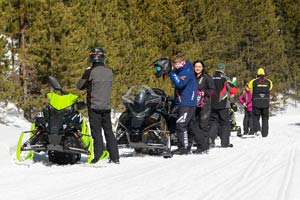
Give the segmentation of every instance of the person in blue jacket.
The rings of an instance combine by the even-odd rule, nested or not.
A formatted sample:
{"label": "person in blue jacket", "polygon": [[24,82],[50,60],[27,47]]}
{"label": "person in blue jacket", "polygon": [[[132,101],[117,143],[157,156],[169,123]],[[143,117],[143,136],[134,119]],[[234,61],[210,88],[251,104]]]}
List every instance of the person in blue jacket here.
{"label": "person in blue jacket", "polygon": [[[178,140],[178,149],[174,153],[181,155],[188,154],[191,149],[191,142],[189,142],[188,129],[192,129],[191,133],[194,134],[198,131],[194,129],[198,127],[193,125],[191,122],[194,117],[197,104],[197,94],[196,96],[197,84],[196,79],[194,73],[194,69],[193,64],[189,61],[185,59],[183,54],[179,53],[173,57],[172,63],[173,69],[169,72],[169,76],[172,82],[175,86],[174,91],[174,102],[178,109],[177,113],[178,117],[176,123],[176,133]],[[192,136],[189,137],[192,138]]]}

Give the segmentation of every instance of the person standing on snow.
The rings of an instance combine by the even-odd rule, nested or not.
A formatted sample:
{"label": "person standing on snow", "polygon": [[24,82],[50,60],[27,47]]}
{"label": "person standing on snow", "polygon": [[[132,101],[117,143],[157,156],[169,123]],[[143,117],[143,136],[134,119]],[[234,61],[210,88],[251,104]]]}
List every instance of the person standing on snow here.
{"label": "person standing on snow", "polygon": [[110,162],[114,163],[119,164],[119,154],[117,141],[115,136],[112,130],[110,96],[111,96],[113,77],[113,73],[111,68],[105,66],[105,53],[104,49],[99,47],[91,48],[90,55],[90,59],[92,66],[86,69],[81,78],[77,83],[77,88],[80,90],[86,89],[87,93],[87,102],[89,119],[91,130],[91,134],[93,138],[94,144],[94,158],[90,163],[95,163],[99,161],[104,150],[106,149],[104,143],[102,133],[102,128],[103,128],[106,141],[107,150],[109,150]]}
{"label": "person standing on snow", "polygon": [[191,144],[189,144],[189,136],[191,139],[192,135],[188,136],[188,128],[191,128],[193,134],[194,133],[200,130],[197,130],[198,127],[197,124],[190,123],[195,116],[195,112],[197,103],[196,93],[197,87],[196,79],[194,73],[193,64],[189,61],[184,58],[183,54],[179,53],[179,54],[175,55],[173,59],[173,70],[169,71],[169,76],[171,80],[175,86],[174,93],[174,100],[175,106],[179,106],[177,111],[178,117],[176,123],[176,132],[178,140],[178,149],[173,153],[183,155],[190,153]]}
{"label": "person standing on snow", "polygon": [[215,87],[214,82],[212,78],[206,71],[204,62],[200,60],[196,60],[194,63],[194,70],[197,82],[197,106],[195,114],[196,118],[196,122],[199,126],[200,130],[196,134],[200,136],[200,143],[196,144],[197,148],[193,153],[198,154],[196,153],[201,153],[206,152],[209,148],[209,137],[208,133],[209,125],[209,121],[211,110],[211,97],[215,92]]}
{"label": "person standing on snow", "polygon": [[214,146],[215,144],[215,139],[218,133],[220,134],[221,143],[221,147],[234,147],[230,142],[230,117],[229,113],[230,105],[230,98],[229,100],[231,94],[237,94],[237,87],[231,83],[229,77],[225,76],[225,69],[226,67],[224,63],[219,63],[216,67],[215,73],[213,74],[212,78],[214,82],[216,90],[214,95],[212,95],[212,101],[211,108],[212,106],[210,121],[209,136],[211,140],[211,145]]}
{"label": "person standing on snow", "polygon": [[254,133],[253,128],[253,124],[252,107],[252,91],[249,89],[248,84],[249,83],[245,82],[244,88],[242,93],[239,98],[239,101],[242,106],[243,104],[244,110],[243,127],[243,131],[244,129],[243,135],[248,135],[246,134],[253,135]]}
{"label": "person standing on snow", "polygon": [[262,137],[267,137],[268,135],[269,125],[268,120],[269,122],[269,117],[270,95],[270,91],[272,90],[273,86],[272,81],[266,78],[265,76],[265,72],[263,68],[259,68],[257,72],[257,78],[251,80],[248,85],[249,88],[252,89],[252,103],[253,109],[252,107],[254,131],[256,135],[260,128],[260,117],[262,117],[262,121],[261,130]]}

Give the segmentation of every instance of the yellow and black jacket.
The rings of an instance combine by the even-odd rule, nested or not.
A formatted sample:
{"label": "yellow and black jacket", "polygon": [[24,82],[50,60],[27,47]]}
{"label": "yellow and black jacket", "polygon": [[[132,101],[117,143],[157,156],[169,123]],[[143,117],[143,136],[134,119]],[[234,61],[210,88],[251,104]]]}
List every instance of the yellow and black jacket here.
{"label": "yellow and black jacket", "polygon": [[261,108],[265,108],[269,107],[270,99],[270,91],[272,90],[273,86],[272,81],[268,79],[263,76],[256,78],[251,80],[248,85],[249,88],[253,90],[252,99],[252,106],[255,107]]}

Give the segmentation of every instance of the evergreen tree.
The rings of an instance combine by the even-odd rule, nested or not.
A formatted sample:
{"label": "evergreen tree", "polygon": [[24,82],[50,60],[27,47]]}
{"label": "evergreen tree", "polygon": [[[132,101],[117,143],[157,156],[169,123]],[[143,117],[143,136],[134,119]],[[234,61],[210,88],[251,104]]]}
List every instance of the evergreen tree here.
{"label": "evergreen tree", "polygon": [[295,90],[297,94],[299,94],[300,72],[300,67],[299,69],[300,63],[300,15],[299,11],[300,7],[300,2],[291,0],[274,0],[274,2],[277,7],[277,14],[280,18],[280,25],[279,23],[280,28],[279,33],[283,36],[285,45],[285,54],[287,58],[288,65],[286,69],[287,75],[288,73],[287,79],[289,83]]}
{"label": "evergreen tree", "polygon": [[[275,84],[274,91],[280,91],[286,87],[288,82],[294,83],[295,89],[299,81],[299,11],[299,3],[291,0],[248,0],[244,1],[234,0],[192,0],[188,1],[172,0],[149,0],[137,1],[133,0],[89,1],[70,0],[66,1],[53,0],[49,1],[12,0],[8,1],[0,1],[1,16],[0,29],[0,74],[1,98],[17,99],[29,118],[34,110],[39,110],[46,102],[45,94],[50,90],[47,84],[47,76],[52,75],[58,78],[66,90],[79,95],[81,100],[85,99],[84,91],[78,91],[74,86],[85,69],[90,66],[89,59],[89,49],[97,45],[106,49],[107,65],[113,68],[115,79],[113,86],[112,102],[116,106],[121,104],[121,96],[132,85],[143,84],[164,89],[171,96],[173,89],[169,79],[156,79],[154,69],[150,64],[155,60],[161,57],[170,57],[175,53],[182,52],[192,61],[199,59],[203,59],[208,67],[209,73],[213,71],[214,65],[218,62],[224,62],[228,66],[226,71],[229,76],[237,76],[240,84],[244,79],[248,80],[254,77],[258,68],[263,67]],[[9,50],[11,53],[10,58],[4,57]]]}
{"label": "evergreen tree", "polygon": [[[202,43],[206,49],[203,52],[204,56],[209,64],[214,64],[218,62],[224,62],[229,66],[226,71],[229,76],[237,76],[239,80],[248,80],[256,75],[256,72],[259,67],[263,67],[266,71],[271,79],[284,82],[284,74],[286,73],[283,66],[286,66],[286,60],[284,54],[284,44],[282,39],[278,33],[278,20],[275,15],[275,8],[271,1],[268,0],[263,2],[258,0],[248,1],[230,1],[224,0],[219,2],[211,1],[203,1],[202,6],[204,33],[204,40]],[[281,89],[285,87],[284,83],[280,86],[278,83],[276,86]]]}
{"label": "evergreen tree", "polygon": [[31,68],[26,61],[26,54],[24,53],[24,49],[26,42],[25,35],[25,31],[28,26],[27,16],[28,2],[26,1],[10,1],[6,2],[1,1],[1,34],[5,40],[2,47],[7,54],[8,50],[10,53],[10,61],[6,62],[6,57],[1,56],[1,75],[5,77],[5,79],[1,78],[2,79],[1,84],[4,92],[9,91],[4,97],[13,101],[17,98],[21,102],[27,102],[23,100],[28,98],[29,94],[35,91],[35,85],[30,83],[30,78],[34,77],[34,73],[31,72],[35,70]]}
{"label": "evergreen tree", "polygon": [[246,12],[238,12],[242,14],[240,22],[242,23],[242,32],[241,39],[239,42],[239,46],[240,50],[239,52],[241,60],[245,67],[244,69],[250,72],[255,77],[256,72],[259,67],[263,67],[266,71],[267,75],[272,79],[278,81],[275,90],[284,88],[284,85],[280,85],[280,82],[284,82],[284,74],[287,72],[283,69],[286,67],[286,59],[283,53],[284,51],[284,45],[282,37],[280,37],[279,33],[278,20],[275,14],[275,8],[270,0],[264,1],[255,0],[251,1],[244,2],[243,9],[248,11]]}

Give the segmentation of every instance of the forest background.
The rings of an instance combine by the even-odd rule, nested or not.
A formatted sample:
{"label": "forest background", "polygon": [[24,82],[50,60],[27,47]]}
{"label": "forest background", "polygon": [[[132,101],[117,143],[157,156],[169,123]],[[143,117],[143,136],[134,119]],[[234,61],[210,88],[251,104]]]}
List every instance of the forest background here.
{"label": "forest background", "polygon": [[115,78],[113,85],[112,104],[117,109],[121,104],[121,97],[131,85],[143,84],[164,89],[168,94],[172,96],[172,85],[169,79],[156,79],[154,67],[150,66],[153,61],[161,57],[170,57],[176,53],[181,52],[192,62],[199,58],[204,61],[210,74],[214,72],[214,67],[219,61],[226,64],[226,74],[231,77],[237,77],[239,87],[242,88],[243,82],[255,78],[258,67],[263,67],[269,79],[273,81],[274,87],[271,98],[276,99],[279,93],[285,93],[291,87],[299,97],[300,69],[300,1],[296,0],[92,0],[88,1],[76,0],[0,0],[0,99],[14,102],[25,111],[25,117],[30,120],[34,117],[35,112],[41,109],[47,101],[46,94],[50,90],[47,84],[47,76],[52,75],[59,79],[65,90],[79,95],[81,100],[85,99],[84,91],[78,91],[75,85],[85,69],[90,66],[89,59],[89,51],[91,47],[98,46],[105,48],[107,58],[105,63],[113,69]]}

